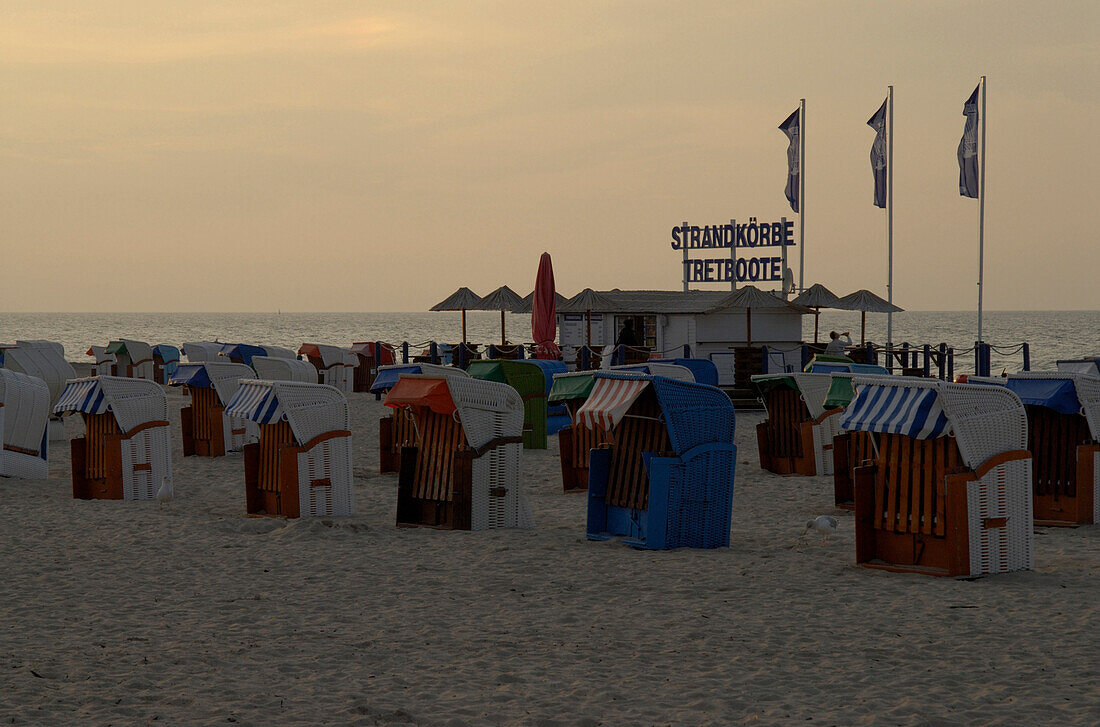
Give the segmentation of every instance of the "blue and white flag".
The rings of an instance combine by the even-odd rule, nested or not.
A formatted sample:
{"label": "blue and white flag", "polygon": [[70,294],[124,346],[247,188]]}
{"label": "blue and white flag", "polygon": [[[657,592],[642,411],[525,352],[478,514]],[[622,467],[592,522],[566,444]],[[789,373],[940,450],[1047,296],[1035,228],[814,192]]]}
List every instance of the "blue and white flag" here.
{"label": "blue and white flag", "polygon": [[788,155],[788,178],[785,190],[785,195],[789,202],[793,211],[798,213],[800,202],[799,198],[800,158],[800,139],[801,135],[800,120],[800,110],[795,110],[778,128],[784,132],[789,140]]}
{"label": "blue and white flag", "polygon": [[964,130],[958,149],[958,160],[960,169],[959,190],[961,196],[972,198],[979,198],[978,139],[977,129],[979,120],[978,97],[981,85],[979,84],[964,105],[964,115],[966,119]]}
{"label": "blue and white flag", "polygon": [[867,123],[872,128],[876,131],[876,136],[870,151],[870,158],[874,179],[874,206],[881,208],[886,208],[887,192],[887,148],[886,131],[887,99]]}

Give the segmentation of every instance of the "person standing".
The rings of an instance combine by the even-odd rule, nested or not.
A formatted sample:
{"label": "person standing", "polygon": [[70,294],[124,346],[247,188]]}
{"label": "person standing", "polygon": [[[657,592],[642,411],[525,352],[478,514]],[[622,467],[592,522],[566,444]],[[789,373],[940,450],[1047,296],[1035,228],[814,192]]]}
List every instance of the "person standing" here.
{"label": "person standing", "polygon": [[849,332],[839,333],[835,330],[830,332],[831,339],[826,348],[825,353],[829,355],[845,355],[845,349],[853,345]]}
{"label": "person standing", "polygon": [[615,345],[623,345],[633,347],[637,347],[641,345],[638,335],[634,327],[634,319],[628,318],[625,322],[617,337]]}

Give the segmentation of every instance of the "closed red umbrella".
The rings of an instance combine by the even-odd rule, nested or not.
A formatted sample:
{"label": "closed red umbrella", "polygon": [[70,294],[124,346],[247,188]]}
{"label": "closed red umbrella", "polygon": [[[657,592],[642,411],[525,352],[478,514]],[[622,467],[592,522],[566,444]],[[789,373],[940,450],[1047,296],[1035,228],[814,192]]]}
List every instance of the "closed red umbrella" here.
{"label": "closed red umbrella", "polygon": [[536,345],[536,358],[555,360],[560,357],[560,350],[554,341],[556,337],[556,290],[550,254],[545,252],[541,256],[532,299],[531,320],[533,338]]}

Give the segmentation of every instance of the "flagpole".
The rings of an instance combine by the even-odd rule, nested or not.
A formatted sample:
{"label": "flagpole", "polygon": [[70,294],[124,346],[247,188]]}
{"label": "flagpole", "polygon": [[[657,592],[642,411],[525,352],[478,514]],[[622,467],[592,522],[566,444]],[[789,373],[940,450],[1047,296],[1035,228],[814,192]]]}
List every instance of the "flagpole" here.
{"label": "flagpole", "polygon": [[986,76],[982,75],[980,80],[981,92],[981,148],[979,183],[979,264],[978,287],[978,314],[977,339],[980,344],[983,340],[983,329],[982,324],[983,302],[984,264],[984,206],[985,196],[984,191],[985,179],[986,137]]}
{"label": "flagpole", "polygon": [[[892,305],[892,295],[893,291],[892,280],[893,252],[892,237],[893,226],[892,221],[893,193],[892,183],[893,165],[892,153],[894,108],[893,103],[893,85],[888,85],[887,122],[887,206],[886,210],[888,243],[888,279],[887,284],[888,302]],[[887,321],[887,350],[892,350],[892,311],[889,311]]]}
{"label": "flagpole", "polygon": [[[805,187],[805,101],[803,97],[800,101],[800,122],[799,178],[799,241],[800,253],[799,292],[805,291],[804,282],[804,225]],[[783,298],[787,297],[785,290]]]}

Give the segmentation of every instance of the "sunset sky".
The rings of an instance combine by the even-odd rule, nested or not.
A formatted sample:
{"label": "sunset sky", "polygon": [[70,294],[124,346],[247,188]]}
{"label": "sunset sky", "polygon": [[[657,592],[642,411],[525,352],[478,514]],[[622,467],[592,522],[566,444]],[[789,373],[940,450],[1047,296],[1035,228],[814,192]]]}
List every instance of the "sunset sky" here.
{"label": "sunset sky", "polygon": [[987,309],[1099,309],[1100,69],[1100,2],[485,2],[451,3],[283,1],[207,2],[40,0],[6,7],[0,25],[0,184],[0,311],[424,311],[462,284],[484,294],[503,283],[528,294],[542,250],[552,253],[559,290],[569,296],[583,287],[679,289],[681,256],[667,243],[673,225],[794,217],[784,197],[787,140],[776,127],[806,98],[806,283],[821,282],[840,295],[862,287],[886,295],[885,214],[873,206],[868,119],[895,85],[895,302],[910,310],[968,310],[976,305],[978,203],[958,196],[957,147],[964,123],[962,106],[983,73],[989,76],[985,296]]}

